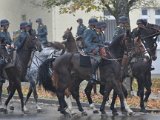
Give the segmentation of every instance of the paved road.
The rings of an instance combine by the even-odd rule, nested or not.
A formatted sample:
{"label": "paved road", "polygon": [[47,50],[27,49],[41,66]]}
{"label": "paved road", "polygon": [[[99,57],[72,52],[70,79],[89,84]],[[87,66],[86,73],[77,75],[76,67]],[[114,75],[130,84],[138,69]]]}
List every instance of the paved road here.
{"label": "paved road", "polygon": [[38,113],[37,112],[34,104],[33,103],[29,103],[28,106],[29,112],[26,114],[22,114],[22,112],[20,110],[20,104],[16,102],[15,104],[14,102],[14,106],[16,106],[14,112],[10,111],[8,111],[8,114],[3,114],[5,113],[0,112],[0,120],[160,120],[160,114],[151,114],[135,113],[135,115],[133,116],[125,116],[120,114],[119,116],[113,117],[109,111],[107,111],[108,115],[107,117],[102,118],[100,114],[93,114],[91,110],[87,110],[87,108],[85,108],[88,114],[88,116],[80,116],[80,113],[77,114],[79,114],[78,118],[77,115],[75,118],[75,116],[71,118],[64,118],[64,116],[60,114],[57,110],[57,106],[55,105],[53,105],[41,104],[42,109],[43,108],[42,112]]}

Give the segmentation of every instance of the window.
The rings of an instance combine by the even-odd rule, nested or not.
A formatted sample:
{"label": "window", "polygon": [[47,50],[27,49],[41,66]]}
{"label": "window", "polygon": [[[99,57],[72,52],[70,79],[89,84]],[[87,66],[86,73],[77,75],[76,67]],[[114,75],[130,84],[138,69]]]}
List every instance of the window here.
{"label": "window", "polygon": [[[160,18],[156,18],[155,20],[155,24],[158,25],[160,25]],[[159,35],[157,41],[160,42],[160,37]]]}
{"label": "window", "polygon": [[158,19],[155,19],[155,24],[160,25],[160,18],[156,18]]}
{"label": "window", "polygon": [[155,11],[155,15],[160,15],[160,9],[156,9]]}
{"label": "window", "polygon": [[142,15],[148,15],[148,13],[147,9],[142,9]]}

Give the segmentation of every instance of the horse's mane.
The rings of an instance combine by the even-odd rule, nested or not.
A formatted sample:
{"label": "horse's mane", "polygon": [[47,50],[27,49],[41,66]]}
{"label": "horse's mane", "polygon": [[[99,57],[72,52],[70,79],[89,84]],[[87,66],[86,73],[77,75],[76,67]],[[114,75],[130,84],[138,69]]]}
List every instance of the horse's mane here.
{"label": "horse's mane", "polygon": [[113,40],[111,42],[109,46],[111,48],[117,47],[117,45],[119,45],[124,36],[124,34],[122,34],[120,35]]}

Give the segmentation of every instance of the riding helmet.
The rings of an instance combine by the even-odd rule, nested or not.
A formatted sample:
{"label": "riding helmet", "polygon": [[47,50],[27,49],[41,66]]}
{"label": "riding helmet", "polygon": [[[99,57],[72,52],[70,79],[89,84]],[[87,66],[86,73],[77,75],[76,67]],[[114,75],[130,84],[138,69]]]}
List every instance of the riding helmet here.
{"label": "riding helmet", "polygon": [[5,19],[1,20],[0,24],[1,22],[1,27],[8,25],[9,25],[9,21],[6,19]]}
{"label": "riding helmet", "polygon": [[119,21],[117,22],[122,23],[128,23],[128,17],[124,16],[120,16],[122,17],[119,17]]}
{"label": "riding helmet", "polygon": [[88,22],[89,25],[97,25],[95,24],[99,21],[95,18],[90,18]]}

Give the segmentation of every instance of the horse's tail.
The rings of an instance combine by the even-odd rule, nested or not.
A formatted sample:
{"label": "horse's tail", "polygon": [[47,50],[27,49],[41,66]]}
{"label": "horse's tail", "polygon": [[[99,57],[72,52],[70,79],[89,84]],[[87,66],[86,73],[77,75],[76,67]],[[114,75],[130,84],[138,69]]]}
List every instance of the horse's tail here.
{"label": "horse's tail", "polygon": [[56,92],[56,88],[55,87],[52,83],[51,74],[52,74],[50,70],[50,66],[52,66],[52,62],[56,59],[55,58],[51,58],[49,59],[48,59],[41,64],[38,71],[37,82],[40,83],[38,84],[43,86],[45,90],[49,91]]}

